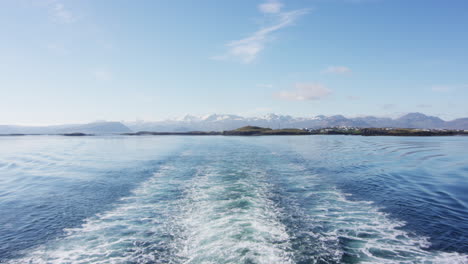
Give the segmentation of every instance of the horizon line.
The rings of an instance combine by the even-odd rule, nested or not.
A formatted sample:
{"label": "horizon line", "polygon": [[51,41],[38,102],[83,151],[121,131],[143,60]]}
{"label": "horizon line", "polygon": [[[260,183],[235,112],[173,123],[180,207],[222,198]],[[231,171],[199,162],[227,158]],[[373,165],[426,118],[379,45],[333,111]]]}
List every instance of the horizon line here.
{"label": "horizon line", "polygon": [[47,124],[43,123],[28,123],[6,124],[0,124],[0,126],[9,126],[32,127],[46,127],[68,125],[78,125],[98,123],[104,122],[109,123],[114,122],[123,123],[121,124],[130,123],[143,122],[150,123],[154,122],[175,121],[183,121],[183,118],[189,116],[201,119],[201,122],[205,116],[207,117],[215,115],[220,116],[235,116],[245,118],[259,118],[271,115],[284,116],[288,116],[294,118],[310,118],[320,116],[330,117],[337,116],[342,116],[348,119],[362,118],[369,117],[384,118],[388,118],[394,120],[402,117],[409,114],[422,114],[428,117],[436,117],[446,122],[453,121],[459,119],[468,118],[468,117],[460,117],[449,119],[444,119],[439,116],[435,115],[431,115],[420,112],[409,112],[401,113],[397,115],[393,116],[387,115],[347,115],[339,114],[327,115],[321,114],[306,116],[302,116],[286,114],[281,114],[272,112],[259,115],[251,115],[229,114],[226,113],[222,114],[213,113],[209,114],[188,114],[182,115],[178,117],[169,117],[164,119],[152,120],[147,119],[123,120],[110,120],[100,119],[92,121],[71,121],[68,123],[51,123]]}

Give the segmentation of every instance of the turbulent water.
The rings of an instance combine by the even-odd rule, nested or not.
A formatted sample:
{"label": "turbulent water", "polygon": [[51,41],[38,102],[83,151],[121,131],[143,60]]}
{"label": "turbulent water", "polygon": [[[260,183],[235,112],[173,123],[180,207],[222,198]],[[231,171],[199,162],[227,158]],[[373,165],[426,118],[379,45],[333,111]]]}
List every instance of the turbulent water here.
{"label": "turbulent water", "polygon": [[0,138],[0,262],[11,263],[273,263],[468,263],[468,137],[368,137],[346,136],[198,137],[157,136],[139,137],[82,137],[78,138],[43,136]]}

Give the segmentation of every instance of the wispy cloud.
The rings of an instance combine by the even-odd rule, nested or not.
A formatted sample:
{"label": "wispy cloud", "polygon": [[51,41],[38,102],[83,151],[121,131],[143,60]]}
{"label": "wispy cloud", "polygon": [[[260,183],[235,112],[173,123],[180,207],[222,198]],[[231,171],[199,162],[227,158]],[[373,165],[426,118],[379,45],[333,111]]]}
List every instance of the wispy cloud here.
{"label": "wispy cloud", "polygon": [[354,96],[350,95],[346,97],[348,100],[357,100],[362,99],[358,96]]}
{"label": "wispy cloud", "polygon": [[432,91],[437,92],[446,92],[451,91],[454,87],[443,85],[439,85],[437,86],[433,86],[431,89]]}
{"label": "wispy cloud", "polygon": [[417,107],[420,108],[430,108],[433,106],[429,104],[418,104]]}
{"label": "wispy cloud", "polygon": [[237,113],[237,115],[244,116],[257,116],[263,114],[265,114],[273,112],[273,108],[269,107],[256,107],[256,108],[241,112]]}
{"label": "wispy cloud", "polygon": [[266,44],[271,38],[271,34],[281,29],[291,25],[301,16],[307,13],[309,9],[301,9],[292,11],[284,12],[281,11],[282,3],[275,1],[270,1],[258,6],[261,12],[271,15],[275,21],[272,25],[262,28],[245,38],[238,40],[232,41],[226,44],[228,50],[224,55],[212,57],[212,59],[221,60],[230,60],[228,59],[238,60],[244,63],[250,63],[255,60],[260,52],[264,49]]}
{"label": "wispy cloud", "polygon": [[386,104],[382,105],[382,108],[385,110],[389,110],[394,109],[398,106],[395,104]]}
{"label": "wispy cloud", "polygon": [[434,92],[450,92],[458,90],[466,90],[468,89],[468,85],[464,84],[466,85],[436,85],[431,87],[431,90]]}
{"label": "wispy cloud", "polygon": [[330,66],[321,72],[323,73],[321,74],[348,74],[352,72],[352,71],[349,67],[343,66]]}
{"label": "wispy cloud", "polygon": [[54,20],[58,22],[65,23],[70,23],[72,22],[76,19],[70,10],[66,8],[64,4],[58,1],[52,1],[51,12]]}
{"label": "wispy cloud", "polygon": [[67,55],[69,52],[69,50],[63,46],[64,45],[53,43],[51,43],[46,46],[46,47],[49,51],[58,55]]}
{"label": "wispy cloud", "polygon": [[110,81],[113,79],[113,75],[111,71],[109,69],[105,68],[101,68],[97,69],[94,69],[96,70],[92,71],[93,76],[99,81]]}
{"label": "wispy cloud", "polygon": [[317,83],[296,83],[293,90],[286,91],[282,91],[274,95],[280,99],[292,101],[302,101],[319,100],[331,94],[332,91],[325,86],[321,84]]}
{"label": "wispy cloud", "polygon": [[264,13],[278,13],[280,12],[282,7],[283,7],[283,4],[278,1],[272,0],[271,0],[267,2],[259,5],[258,7],[261,12]]}
{"label": "wispy cloud", "polygon": [[263,83],[265,84],[258,84],[255,86],[262,88],[271,88],[274,86],[271,84],[267,84]]}

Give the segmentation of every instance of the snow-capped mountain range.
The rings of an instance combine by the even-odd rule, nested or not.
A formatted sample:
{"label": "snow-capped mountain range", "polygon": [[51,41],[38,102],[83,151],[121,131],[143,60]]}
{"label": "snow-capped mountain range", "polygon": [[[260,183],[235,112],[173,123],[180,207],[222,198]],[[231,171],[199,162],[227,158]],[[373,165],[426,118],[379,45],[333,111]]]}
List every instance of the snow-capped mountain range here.
{"label": "snow-capped mountain range", "polygon": [[363,117],[347,118],[341,115],[327,116],[322,115],[307,117],[294,117],[287,115],[268,114],[262,117],[244,117],[236,115],[222,114],[214,114],[202,116],[187,115],[181,118],[154,122],[137,121],[139,122],[124,122],[125,125],[134,131],[153,131],[176,132],[199,131],[219,131],[235,129],[243,126],[250,125],[274,128],[317,128],[341,126],[360,127],[391,127],[414,128],[443,129],[468,129],[468,118],[462,118],[450,121],[445,121],[437,117],[425,115],[421,113],[410,113],[395,119],[369,116]]}
{"label": "snow-capped mountain range", "polygon": [[468,130],[468,118],[462,118],[449,121],[445,121],[437,117],[429,116],[419,113],[411,113],[395,119],[369,116],[363,117],[347,118],[341,115],[327,116],[322,115],[307,117],[294,117],[287,115],[268,114],[262,117],[244,117],[236,115],[222,114],[224,115],[214,114],[202,116],[187,115],[181,118],[170,120],[151,122],[146,121],[126,122],[109,122],[103,121],[84,124],[76,124],[49,126],[32,126],[0,125],[0,134],[55,134],[79,132],[83,133],[100,134],[114,134],[143,131],[160,132],[216,131],[230,130],[249,125],[273,128],[318,128],[342,126],[355,127],[387,127],[410,128],[447,129],[461,129]]}

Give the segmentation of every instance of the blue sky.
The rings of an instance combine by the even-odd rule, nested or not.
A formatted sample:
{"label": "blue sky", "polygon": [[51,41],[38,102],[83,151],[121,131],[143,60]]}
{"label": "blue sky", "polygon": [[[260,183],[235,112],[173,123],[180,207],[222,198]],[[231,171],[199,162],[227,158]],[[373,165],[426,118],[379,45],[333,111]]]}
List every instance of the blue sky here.
{"label": "blue sky", "polygon": [[250,0],[222,1],[217,0],[125,1],[18,0],[0,2],[0,112],[0,124],[51,124],[85,122],[97,120],[158,120],[192,114],[225,113],[249,116],[263,115],[270,112],[302,116],[342,114],[346,116],[372,115],[393,117],[409,112],[421,112],[449,119],[468,116],[468,2],[464,0],[323,0],[258,1]]}

